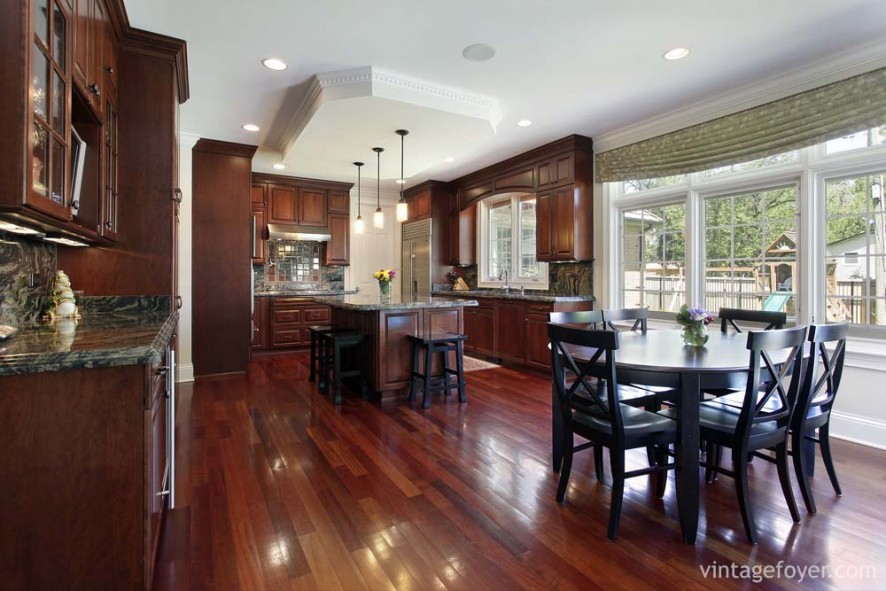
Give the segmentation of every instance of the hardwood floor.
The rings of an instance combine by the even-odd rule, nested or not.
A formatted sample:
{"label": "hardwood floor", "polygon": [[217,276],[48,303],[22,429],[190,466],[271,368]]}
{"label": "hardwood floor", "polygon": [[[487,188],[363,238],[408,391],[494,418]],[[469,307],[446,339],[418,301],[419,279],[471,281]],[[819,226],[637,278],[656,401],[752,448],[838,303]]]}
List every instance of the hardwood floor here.
{"label": "hardwood floor", "polygon": [[[845,578],[765,578],[756,585],[771,588],[884,588],[886,584],[886,519],[886,452],[835,440],[833,450],[845,496],[835,497],[821,465],[813,484],[819,514],[804,517],[800,525],[792,523],[779,488],[775,467],[759,460],[752,465],[753,498],[761,541],[756,547],[746,542],[731,478],[701,486],[702,512],[695,546],[681,544],[672,474],[664,500],[655,499],[646,478],[628,479],[618,542],[606,540],[610,488],[594,479],[591,452],[577,454],[564,505],[555,503],[557,476],[550,469],[550,384],[546,378],[503,368],[467,373],[468,404],[437,396],[426,412],[419,404],[363,402],[356,392],[346,392],[343,407],[335,408],[308,380],[306,354],[253,359],[246,377],[202,381],[179,389],[177,508],[168,515],[162,539],[154,587],[162,590],[233,589],[712,589],[752,587],[753,580],[704,578],[699,567],[741,570],[746,565],[804,567],[844,568]],[[645,452],[636,451],[628,460],[638,465],[645,461]]]}

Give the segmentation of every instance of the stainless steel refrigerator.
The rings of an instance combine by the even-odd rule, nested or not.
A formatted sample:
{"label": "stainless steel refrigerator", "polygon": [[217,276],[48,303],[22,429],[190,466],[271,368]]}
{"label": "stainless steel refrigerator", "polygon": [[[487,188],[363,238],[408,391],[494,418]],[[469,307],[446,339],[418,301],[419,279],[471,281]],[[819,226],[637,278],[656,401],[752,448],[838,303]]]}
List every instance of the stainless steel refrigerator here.
{"label": "stainless steel refrigerator", "polygon": [[429,296],[431,291],[431,219],[402,224],[402,279],[401,286],[403,299],[414,296]]}

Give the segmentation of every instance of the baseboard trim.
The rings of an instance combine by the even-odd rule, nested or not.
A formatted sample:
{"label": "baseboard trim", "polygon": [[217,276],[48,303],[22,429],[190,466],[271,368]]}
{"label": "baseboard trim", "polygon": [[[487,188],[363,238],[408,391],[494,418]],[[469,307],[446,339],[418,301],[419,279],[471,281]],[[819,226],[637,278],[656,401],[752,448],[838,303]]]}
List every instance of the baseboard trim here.
{"label": "baseboard trim", "polygon": [[886,450],[886,422],[850,414],[832,411],[830,422],[830,433],[832,437],[879,449]]}
{"label": "baseboard trim", "polygon": [[177,369],[176,380],[178,383],[187,382],[194,382],[194,368],[193,364],[178,364]]}

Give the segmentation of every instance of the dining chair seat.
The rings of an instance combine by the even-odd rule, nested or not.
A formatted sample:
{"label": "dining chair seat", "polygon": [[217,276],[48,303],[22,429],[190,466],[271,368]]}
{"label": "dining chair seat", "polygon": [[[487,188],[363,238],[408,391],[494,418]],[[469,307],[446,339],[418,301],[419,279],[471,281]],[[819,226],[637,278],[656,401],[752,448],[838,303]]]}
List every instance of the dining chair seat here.
{"label": "dining chair seat", "polygon": [[[708,402],[715,402],[740,410],[743,404],[745,393],[743,392],[735,392],[721,396],[715,398]],[[763,410],[767,412],[776,412],[781,410],[782,406],[781,400],[775,397],[771,397],[764,403]]]}
{"label": "dining chair seat", "polygon": [[[641,409],[622,404],[621,413],[625,437],[633,437],[646,436],[654,433],[675,429],[675,419],[662,414],[649,412]],[[595,416],[599,414],[603,415],[606,413],[590,410],[586,412],[576,413],[573,417],[573,422],[604,433],[612,434],[611,422],[607,416]]]}
{"label": "dining chair seat", "polygon": [[[699,423],[701,428],[713,431],[718,431],[731,436],[737,428],[741,409],[721,403],[717,400],[705,402],[699,405]],[[777,428],[774,422],[758,423],[752,427],[751,434],[752,438],[776,432]],[[672,409],[666,409],[657,414],[673,419],[676,419],[676,411]]]}

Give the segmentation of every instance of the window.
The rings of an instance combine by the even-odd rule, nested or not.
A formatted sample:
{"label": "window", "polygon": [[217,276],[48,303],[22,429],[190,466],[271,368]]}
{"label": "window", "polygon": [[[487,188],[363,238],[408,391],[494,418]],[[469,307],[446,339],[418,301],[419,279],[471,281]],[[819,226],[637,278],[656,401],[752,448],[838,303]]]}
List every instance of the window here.
{"label": "window", "polygon": [[608,240],[611,274],[600,279],[605,287],[599,291],[610,307],[644,305],[668,320],[679,304],[700,302],[709,310],[727,307],[786,312],[795,323],[850,322],[852,335],[886,340],[886,140],[886,125],[821,144],[755,161],[666,179],[605,184],[612,221],[620,228]]}
{"label": "window", "polygon": [[687,175],[676,175],[672,176],[662,177],[657,178],[625,181],[623,185],[624,194],[634,193],[663,187],[667,187],[680,184],[685,183],[687,179]]}
{"label": "window", "polygon": [[655,311],[678,311],[684,300],[685,284],[685,204],[680,203],[659,207],[625,210],[621,217],[621,242],[624,284],[624,307],[641,307],[646,306]]}
{"label": "window", "polygon": [[831,179],[825,184],[825,217],[826,221],[824,290],[826,297],[826,322],[846,321],[863,325],[886,325],[886,250],[884,246],[886,231],[886,212],[883,201],[883,189],[886,172]]}
{"label": "window", "polygon": [[505,285],[505,273],[509,285],[522,285],[535,289],[548,289],[547,265],[536,260],[536,200],[533,194],[512,193],[494,196],[482,202],[480,210],[481,235],[480,272],[480,285],[488,287]]}
{"label": "window", "polygon": [[709,197],[704,200],[705,256],[704,293],[704,307],[710,311],[724,307],[757,310],[786,311],[790,317],[796,314],[795,294],[796,290],[797,250],[796,212],[797,186],[788,186],[733,195]]}

